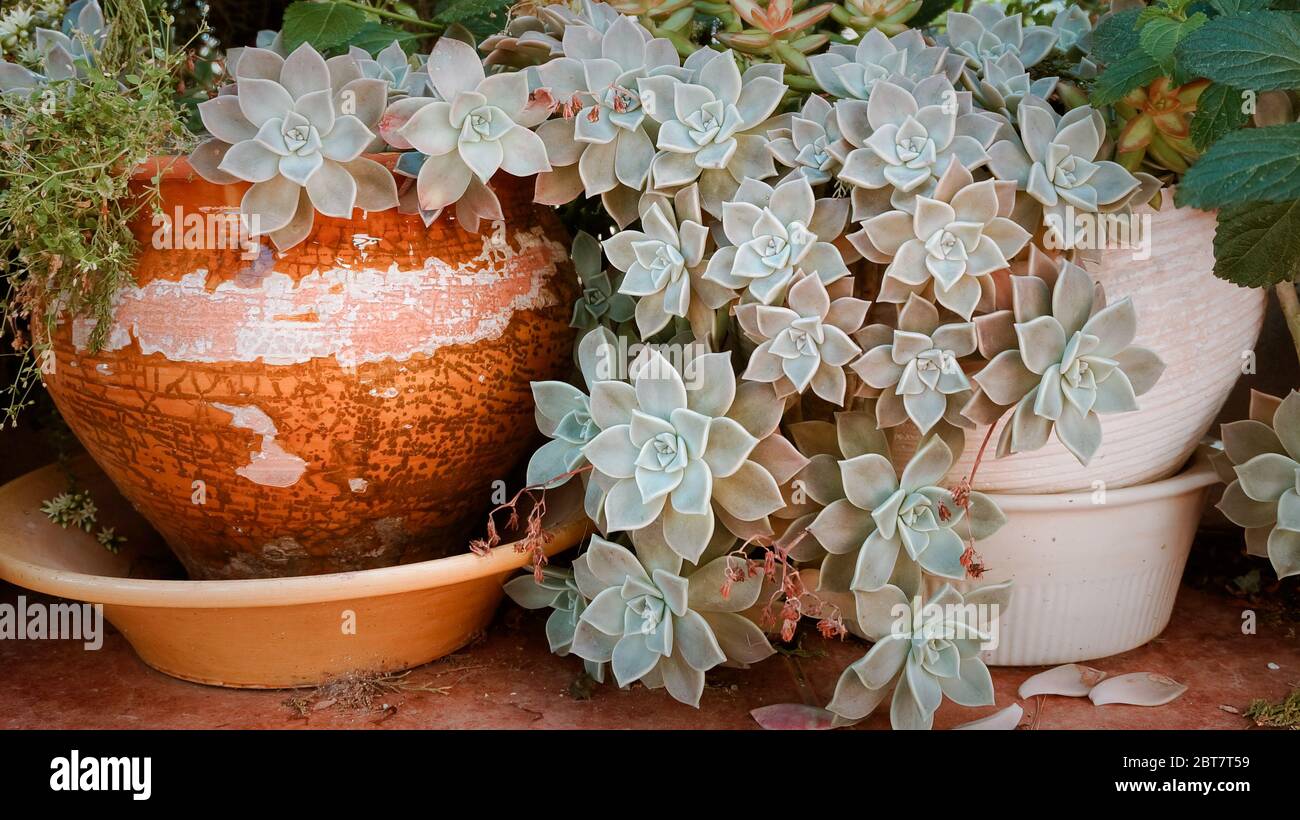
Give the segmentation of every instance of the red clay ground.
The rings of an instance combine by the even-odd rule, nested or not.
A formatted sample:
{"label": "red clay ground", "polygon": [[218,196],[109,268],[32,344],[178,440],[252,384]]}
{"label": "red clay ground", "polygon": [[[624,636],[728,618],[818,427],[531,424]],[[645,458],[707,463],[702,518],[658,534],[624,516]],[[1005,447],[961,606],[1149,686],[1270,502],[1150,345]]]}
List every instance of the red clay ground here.
{"label": "red clay ground", "polygon": [[[756,728],[749,711],[762,705],[802,701],[822,705],[832,692],[840,668],[863,653],[862,644],[807,637],[799,657],[776,656],[747,671],[722,670],[710,675],[700,711],[677,703],[662,692],[599,686],[582,698],[580,660],[550,656],[545,644],[542,615],[524,612],[506,603],[484,640],[454,655],[411,672],[404,683],[427,689],[445,687],[443,691],[400,692],[382,699],[395,709],[352,710],[335,703],[301,716],[283,701],[309,692],[229,690],[176,681],[145,666],[112,628],[101,651],[88,652],[72,641],[0,641],[0,728],[547,728]],[[1260,613],[1257,635],[1241,633],[1242,604],[1231,597],[1183,586],[1170,628],[1148,646],[1090,664],[1109,672],[1151,671],[1166,674],[1191,687],[1179,700],[1161,707],[1094,706],[1086,699],[1055,697],[1022,702],[1027,723],[1041,729],[1194,728],[1247,729],[1249,721],[1220,707],[1243,710],[1253,698],[1280,699],[1300,683],[1300,643],[1296,624]],[[999,709],[1015,701],[1018,684],[1041,668],[994,668]],[[996,708],[967,709],[944,702],[935,724],[945,728],[992,713]],[[20,590],[0,582],[0,602],[13,602]],[[883,710],[865,725],[884,729],[888,719]]]}

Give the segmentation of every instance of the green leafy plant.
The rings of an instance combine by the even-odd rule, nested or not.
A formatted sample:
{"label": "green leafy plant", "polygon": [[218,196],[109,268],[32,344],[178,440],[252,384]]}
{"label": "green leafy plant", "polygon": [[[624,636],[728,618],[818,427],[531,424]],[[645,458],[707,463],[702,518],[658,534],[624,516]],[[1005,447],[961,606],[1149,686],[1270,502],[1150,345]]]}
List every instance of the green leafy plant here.
{"label": "green leafy plant", "polygon": [[[39,377],[51,329],[59,315],[85,315],[95,320],[89,343],[94,350],[104,342],[114,293],[131,280],[136,244],[130,223],[157,203],[147,184],[142,190],[131,181],[137,165],[153,156],[171,153],[191,141],[183,126],[183,110],[174,97],[174,81],[184,57],[169,39],[167,12],[155,0],[136,0],[115,4],[117,14],[106,28],[93,3],[82,2],[72,5],[63,35],[44,37],[46,65],[41,75],[5,62],[0,68],[0,170],[0,271],[9,286],[1,321],[20,365],[9,391],[5,421],[14,422]],[[81,21],[95,21],[86,33],[75,27]],[[11,83],[16,76],[30,81],[24,86]]]}
{"label": "green leafy plant", "polygon": [[1300,12],[1275,0],[1214,0],[1206,4],[1184,0],[1161,0],[1144,8],[1131,8],[1105,16],[1095,29],[1089,57],[1105,67],[1092,89],[1092,103],[1114,106],[1113,134],[1118,142],[1117,161],[1132,169],[1146,167],[1169,178],[1171,173],[1181,175],[1176,200],[1180,205],[1220,211],[1215,241],[1215,275],[1242,286],[1275,288],[1300,356],[1300,300],[1296,296],[1295,238],[1300,222],[1295,202],[1300,198],[1300,158],[1291,97],[1300,86]]}

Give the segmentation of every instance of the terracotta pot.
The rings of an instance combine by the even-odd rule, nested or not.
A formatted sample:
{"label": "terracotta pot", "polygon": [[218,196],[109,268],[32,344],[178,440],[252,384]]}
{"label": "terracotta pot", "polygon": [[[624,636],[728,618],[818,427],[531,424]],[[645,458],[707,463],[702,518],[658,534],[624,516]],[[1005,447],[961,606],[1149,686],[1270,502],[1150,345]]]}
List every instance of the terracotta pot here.
{"label": "terracotta pot", "polygon": [[[1063,664],[1110,656],[1141,646],[1157,636],[1168,624],[1207,492],[1219,480],[1206,459],[1200,457],[1172,478],[1103,493],[1023,494],[993,496],[1010,520],[996,534],[976,545],[986,570],[978,580],[959,583],[961,589],[1013,580],[1013,603],[1000,619],[997,646],[981,654],[990,665],[1017,666]],[[942,580],[929,579],[933,588]]]}
{"label": "terracotta pot", "polygon": [[[143,217],[133,228],[143,245],[133,284],[116,293],[113,324],[101,350],[90,350],[91,320],[81,318],[58,327],[55,367],[45,381],[64,418],[104,471],[166,540],[195,579],[307,575],[390,566],[459,551],[489,504],[492,481],[505,480],[535,434],[529,381],[561,377],[570,369],[572,332],[567,323],[577,284],[567,253],[568,239],[552,209],[532,205],[532,182],[502,175],[495,183],[506,217],[504,228],[470,235],[444,216],[427,229],[419,218],[385,210],[346,220],[319,216],[307,241],[279,255],[265,242],[249,253],[234,240],[217,250],[211,233],[198,250],[158,247],[159,228]],[[214,185],[199,179],[182,160],[168,166],[161,183],[164,215],[235,215],[246,185]]]}
{"label": "terracotta pot", "polygon": [[[1095,279],[1103,285],[1109,302],[1132,296],[1139,317],[1135,343],[1154,349],[1168,365],[1158,384],[1139,399],[1140,411],[1102,417],[1104,442],[1088,466],[1082,466],[1054,437],[1040,450],[993,459],[1003,420],[999,424],[975,478],[976,490],[1004,493],[1055,493],[1094,488],[1098,481],[1111,490],[1169,477],[1185,463],[1227,399],[1259,337],[1268,297],[1264,289],[1239,287],[1213,276],[1213,242],[1216,214],[1173,206],[1172,192],[1166,190],[1160,211],[1143,207],[1139,215],[1150,216],[1151,258],[1137,261],[1130,250],[1100,251],[1098,262],[1085,264]],[[948,475],[950,482],[970,475],[974,458],[988,428],[967,432],[967,448]],[[909,424],[896,429],[893,452],[896,463],[903,465],[916,449],[917,429]]]}
{"label": "terracotta pot", "polygon": [[[418,666],[461,648],[487,627],[503,595],[501,583],[530,560],[507,542],[483,556],[467,553],[405,566],[295,578],[206,581],[160,580],[174,564],[150,527],[123,502],[103,474],[90,465],[77,476],[101,506],[101,520],[129,538],[121,555],[108,554],[89,533],[55,526],[39,510],[42,501],[66,488],[66,477],[54,465],[35,471],[0,487],[0,558],[0,578],[47,595],[104,605],[104,617],[122,633],[144,662],[164,673],[193,682],[234,687],[263,688],[313,686],[345,674],[394,672]],[[577,544],[588,530],[578,482],[548,494],[545,524],[553,539],[544,548],[551,555]]]}

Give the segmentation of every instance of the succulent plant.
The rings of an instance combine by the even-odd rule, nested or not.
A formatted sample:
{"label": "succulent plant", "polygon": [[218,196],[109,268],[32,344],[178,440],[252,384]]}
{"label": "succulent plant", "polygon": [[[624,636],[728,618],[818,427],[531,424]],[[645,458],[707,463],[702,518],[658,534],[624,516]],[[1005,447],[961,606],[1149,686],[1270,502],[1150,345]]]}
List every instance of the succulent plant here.
{"label": "succulent plant", "polygon": [[704,279],[705,253],[710,241],[699,201],[698,186],[690,184],[671,197],[657,194],[643,195],[640,207],[641,230],[624,230],[605,240],[604,247],[613,265],[626,273],[620,287],[621,295],[638,297],[635,308],[637,328],[643,338],[648,338],[666,327],[673,317],[688,318],[697,339],[707,339],[713,330],[714,311],[734,299],[734,293],[718,284]]}
{"label": "succulent plant", "polygon": [[1054,92],[1058,81],[1057,77],[1041,77],[1034,80],[1014,54],[1007,53],[995,60],[987,60],[982,63],[977,79],[972,88],[977,100],[984,109],[1001,115],[1012,123],[1016,122],[1020,101],[1030,95],[1047,100]]}
{"label": "succulent plant", "polygon": [[845,141],[836,147],[844,166],[840,173],[841,180],[866,189],[890,189],[890,203],[899,210],[913,211],[915,196],[930,196],[951,162],[958,162],[969,171],[982,166],[990,160],[985,148],[995,134],[999,122],[985,115],[970,111],[970,95],[957,92],[945,75],[935,75],[917,83],[912,91],[888,79],[876,82],[869,101],[845,99],[836,103],[836,118]]}
{"label": "succulent plant", "polygon": [[963,165],[951,162],[930,196],[916,196],[913,213],[894,210],[866,219],[862,231],[848,237],[862,254],[873,261],[888,262],[879,298],[881,302],[904,303],[914,294],[921,294],[968,320],[981,304],[987,310],[993,307],[995,292],[992,273],[1010,267],[1010,262],[1025,246],[1031,235],[1011,219],[1015,191],[1012,183],[988,180],[976,183]]}
{"label": "succulent plant", "polygon": [[685,66],[692,74],[690,82],[664,75],[641,79],[641,104],[660,127],[656,144],[659,151],[651,164],[651,183],[655,188],[669,189],[699,181],[703,210],[720,218],[724,201],[730,200],[744,180],[768,178],[776,174],[773,158],[766,148],[766,131],[773,127],[767,120],[785,94],[782,66],[758,63],[741,75],[733,51],[718,52],[703,49],[695,53]]}
{"label": "succulent plant", "polygon": [[837,176],[841,163],[829,152],[829,146],[841,140],[831,104],[818,95],[811,94],[800,111],[789,119],[789,127],[773,129],[768,134],[767,148],[781,165],[791,169],[781,181],[793,176],[801,176],[814,186],[828,183]]}
{"label": "succulent plant", "polygon": [[828,553],[821,566],[819,587],[831,591],[870,592],[900,578],[919,580],[921,572],[958,580],[965,578],[966,569],[962,559],[967,547],[964,539],[981,540],[995,532],[1007,519],[989,497],[973,492],[960,505],[951,491],[938,485],[953,464],[954,454],[940,436],[927,437],[899,476],[884,446],[838,462],[843,497],[830,501],[807,528]]}
{"label": "succulent plant", "polygon": [[758,346],[752,353],[743,377],[752,381],[774,383],[779,395],[801,394],[811,387],[815,394],[836,405],[844,405],[846,386],[844,367],[862,351],[849,337],[862,327],[870,302],[854,298],[849,294],[833,299],[822,280],[814,274],[802,274],[790,287],[785,307],[750,303],[739,305],[735,313],[742,329]]}
{"label": "succulent plant", "polygon": [[1252,555],[1268,557],[1279,579],[1300,574],[1300,392],[1292,390],[1284,400],[1258,393],[1252,393],[1249,419],[1222,425],[1223,456],[1216,465],[1229,483],[1217,507],[1233,522],[1244,528],[1247,550]]}
{"label": "succulent plant", "polygon": [[479,47],[486,55],[483,62],[489,66],[502,66],[515,69],[541,64],[549,59],[563,55],[563,40],[570,28],[579,30],[574,37],[595,39],[619,19],[619,11],[609,4],[587,0],[572,3],[530,4],[521,3],[511,10],[511,16],[504,30],[483,40]]}
{"label": "succulent plant", "polygon": [[1055,49],[1062,53],[1068,53],[1074,50],[1087,52],[1091,47],[1091,39],[1093,28],[1091,17],[1086,9],[1076,5],[1067,5],[1054,15],[1051,26],[1056,33]]}
{"label": "succulent plant", "polygon": [[1018,13],[1008,15],[996,3],[980,3],[972,6],[969,13],[950,11],[946,19],[946,42],[956,52],[964,56],[972,68],[977,68],[986,61],[994,61],[1006,54],[1013,54],[1026,67],[1032,67],[1046,57],[1056,43],[1058,35],[1056,30],[1048,26],[1024,25],[1023,17]]}
{"label": "succulent plant", "polygon": [[1099,415],[1138,410],[1136,398],[1154,386],[1165,365],[1154,351],[1131,344],[1136,331],[1136,314],[1130,297],[1110,305],[1085,270],[1063,259],[1055,272],[1045,269],[1037,275],[1012,276],[1014,311],[999,311],[976,319],[981,353],[991,360],[973,378],[978,388],[963,412],[974,421],[991,424],[1007,406],[1015,405],[1010,419],[1004,426],[998,444],[998,456],[1041,448],[1054,429],[1058,440],[1085,466],[1103,441]]}
{"label": "succulent plant", "polygon": [[198,146],[190,158],[195,170],[211,182],[223,184],[241,180],[253,183],[241,201],[241,213],[257,219],[252,228],[269,237],[281,251],[299,243],[310,233],[316,211],[328,216],[349,219],[355,207],[368,211],[384,210],[397,204],[396,184],[390,172],[378,162],[360,156],[376,135],[375,129],[387,97],[383,81],[363,78],[354,60],[346,57],[328,62],[309,44],[304,44],[286,59],[263,49],[245,49],[238,62],[235,89],[199,105],[199,113],[212,138]]}
{"label": "succulent plant", "polygon": [[817,199],[807,178],[791,177],[774,188],[758,180],[746,180],[722,209],[723,232],[732,245],[720,248],[709,259],[705,278],[745,295],[746,299],[769,305],[780,302],[799,270],[814,274],[827,284],[847,275],[848,271],[840,249],[831,242],[842,234],[848,216],[849,202],[842,198]]}
{"label": "succulent plant", "polygon": [[[545,630],[551,653],[561,657],[569,655],[577,627],[588,602],[579,589],[572,569],[544,566],[539,580],[531,573],[513,578],[503,586],[505,592],[516,604],[527,609],[552,609],[547,620]],[[606,664],[584,659],[586,673],[598,682],[604,682]],[[580,556],[577,562],[585,562],[585,556]]]}
{"label": "succulent plant", "polygon": [[[601,431],[592,418],[591,400],[588,394],[566,382],[556,381],[540,381],[531,384],[535,407],[535,418],[539,431],[551,440],[534,452],[527,467],[527,482],[529,486],[558,487],[567,482],[575,471],[588,463],[583,448]],[[597,381],[609,378],[616,342],[612,333],[605,327],[597,327],[584,335],[577,345],[577,356],[581,375],[589,391]]]}
{"label": "succulent plant", "polygon": [[[39,29],[59,28],[67,14],[64,2],[60,0],[44,0],[26,5],[13,6],[0,14],[0,59],[40,70],[43,65],[43,53],[37,42]],[[82,3],[83,8],[89,3]]]}
{"label": "succulent plant", "polygon": [[1127,207],[1144,189],[1144,182],[1117,163],[1097,158],[1107,137],[1102,114],[1089,106],[1081,106],[1059,116],[1046,101],[1029,94],[1021,101],[1018,111],[1018,140],[1014,134],[995,142],[989,149],[989,168],[997,178],[1014,182],[1042,206],[1045,219],[1056,247],[1072,249],[1071,238],[1052,226],[1072,225],[1075,221],[1069,210],[1093,213],[1108,213]]}
{"label": "succulent plant", "polygon": [[1167,77],[1159,77],[1147,86],[1136,88],[1113,106],[1123,124],[1115,144],[1116,162],[1135,172],[1145,161],[1157,167],[1180,174],[1184,173],[1201,154],[1191,140],[1191,118],[1195,115],[1199,98],[1210,83],[1204,79],[1194,80],[1182,85],[1176,85]]}
{"label": "succulent plant", "polygon": [[944,697],[963,706],[986,706],[994,703],[994,691],[990,673],[979,656],[980,645],[991,637],[975,612],[991,612],[990,619],[1000,617],[1010,605],[1011,584],[982,586],[963,595],[946,584],[924,601],[919,584],[887,585],[876,591],[858,595],[857,619],[860,627],[875,642],[864,657],[847,667],[841,676],[827,709],[835,714],[837,725],[851,724],[869,716],[891,691],[890,724],[896,730],[931,729],[935,712]]}
{"label": "succulent plant", "polygon": [[843,0],[832,12],[833,18],[838,22],[860,33],[868,33],[876,29],[888,35],[903,33],[908,30],[907,23],[922,7],[922,0]]}
{"label": "succulent plant", "polygon": [[603,324],[616,326],[633,318],[636,305],[630,296],[620,293],[602,264],[602,255],[600,243],[588,233],[580,231],[575,235],[570,254],[583,291],[575,303],[571,326],[586,331]]}
{"label": "succulent plant", "polygon": [[564,56],[546,63],[538,69],[542,84],[564,109],[564,118],[546,121],[538,130],[552,160],[553,169],[537,176],[537,202],[553,205],[565,204],[581,193],[589,197],[600,195],[607,211],[623,227],[637,217],[637,196],[644,189],[656,151],[652,137],[655,124],[646,118],[638,83],[649,76],[685,77],[675,47],[666,39],[656,38],[631,18],[620,17],[598,38],[567,37]]}
{"label": "succulent plant", "polygon": [[364,77],[383,80],[388,88],[390,98],[405,96],[427,96],[430,90],[429,77],[419,58],[409,57],[398,42],[395,41],[372,57],[366,50],[354,46],[349,49],[349,53],[357,62]]}
{"label": "succulent plant", "polygon": [[526,75],[518,72],[486,75],[473,47],[448,37],[439,38],[425,68],[438,99],[409,98],[390,105],[380,129],[386,141],[400,150],[415,148],[416,155],[398,170],[415,173],[419,210],[433,213],[455,204],[459,221],[470,230],[477,230],[478,218],[501,220],[500,203],[487,184],[499,169],[522,177],[550,170],[545,143],[532,130],[550,115],[548,107],[531,103]]}
{"label": "succulent plant", "polygon": [[729,0],[731,6],[746,25],[740,32],[720,31],[714,36],[724,45],[745,53],[759,55],[778,61],[803,74],[810,73],[807,55],[824,47],[830,39],[827,34],[812,31],[834,8],[833,4],[824,3],[795,10],[794,0]]}
{"label": "succulent plant", "polygon": [[728,584],[732,562],[748,563],[730,556],[720,557],[692,572],[684,572],[682,557],[661,544],[641,543],[635,552],[594,535],[588,548],[575,567],[576,586],[590,601],[579,617],[569,651],[594,663],[609,662],[618,686],[627,686],[638,680],[651,688],[665,688],[674,699],[698,708],[707,670],[726,662],[750,664],[774,653],[760,629],[738,613],[755,604],[762,587],[761,575],[743,578],[739,584]]}
{"label": "succulent plant", "polygon": [[950,59],[948,49],[928,44],[919,31],[907,29],[890,37],[878,29],[872,29],[862,36],[857,45],[833,43],[827,52],[809,57],[810,70],[820,87],[833,97],[863,100],[868,100],[873,86],[879,81],[886,80],[908,87],[941,72],[955,83],[963,64],[962,58]]}
{"label": "succulent plant", "polygon": [[975,352],[977,345],[975,325],[969,322],[942,324],[935,306],[913,294],[899,312],[897,328],[893,330],[890,343],[874,346],[851,366],[870,388],[883,391],[876,402],[876,421],[882,429],[896,426],[909,418],[925,435],[943,418],[956,425],[964,424],[960,412],[969,398],[971,386],[959,360]]}
{"label": "succulent plant", "polygon": [[[602,430],[582,450],[600,475],[613,479],[603,505],[609,531],[637,531],[647,527],[661,528],[667,545],[684,559],[696,561],[715,533],[715,508],[738,521],[766,523],[767,516],[784,505],[773,473],[751,457],[761,438],[768,436],[777,423],[765,420],[761,426],[754,420],[759,414],[770,417],[772,409],[779,421],[780,404],[767,386],[754,385],[770,392],[767,412],[757,405],[754,393],[747,393],[747,401],[737,401],[737,384],[728,353],[702,354],[676,367],[657,351],[649,347],[632,365],[633,384],[601,380],[592,385],[591,417]],[[742,414],[739,419],[728,415],[729,411]],[[684,382],[679,366],[690,377]]]}
{"label": "succulent plant", "polygon": [[[6,19],[13,28],[14,43],[18,45],[19,31],[30,32],[31,41],[22,48],[19,61],[0,60],[0,93],[29,94],[47,82],[73,79],[84,75],[84,69],[78,67],[78,63],[93,62],[107,37],[107,27],[103,13],[96,0],[78,0],[69,6],[63,18],[61,32],[35,25],[38,18],[35,12],[29,12],[30,18],[16,14],[17,9],[7,13]],[[40,71],[30,70],[21,63],[28,62]],[[6,46],[5,52],[9,53],[12,47]],[[50,17],[47,12],[41,19]]]}

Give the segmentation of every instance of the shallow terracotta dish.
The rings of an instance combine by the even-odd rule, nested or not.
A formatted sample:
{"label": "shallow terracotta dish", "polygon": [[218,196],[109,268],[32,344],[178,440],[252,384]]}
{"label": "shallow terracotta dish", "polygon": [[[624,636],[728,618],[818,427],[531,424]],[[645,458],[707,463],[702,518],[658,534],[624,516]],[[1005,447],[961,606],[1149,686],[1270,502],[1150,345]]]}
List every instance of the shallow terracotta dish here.
{"label": "shallow terracotta dish", "polygon": [[[194,682],[231,687],[276,688],[311,686],[349,672],[397,671],[421,665],[462,647],[487,626],[502,597],[501,582],[529,560],[507,543],[483,557],[467,552],[442,559],[373,570],[287,578],[217,581],[159,580],[184,576],[161,540],[93,465],[78,465],[78,483],[91,491],[101,511],[100,520],[128,537],[128,546],[118,556],[106,552],[90,534],[53,525],[39,510],[42,501],[66,489],[66,478],[55,465],[37,470],[0,487],[0,578],[31,590],[104,606],[104,616],[125,636],[144,662],[163,673]],[[545,549],[552,554],[575,545],[588,530],[579,492],[549,493],[546,526],[553,537]]]}

